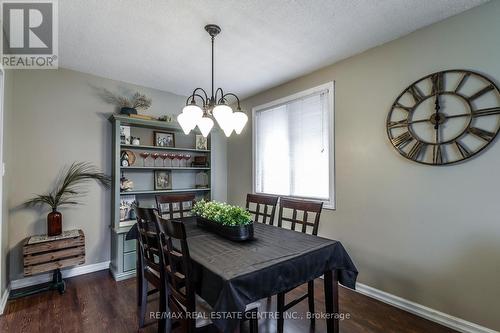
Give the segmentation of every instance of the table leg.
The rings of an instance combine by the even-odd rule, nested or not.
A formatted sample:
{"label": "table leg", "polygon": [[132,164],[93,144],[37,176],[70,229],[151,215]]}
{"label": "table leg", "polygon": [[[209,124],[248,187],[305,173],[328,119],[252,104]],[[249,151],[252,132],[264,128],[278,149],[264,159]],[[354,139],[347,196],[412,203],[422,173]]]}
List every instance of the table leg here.
{"label": "table leg", "polygon": [[324,273],[324,289],[325,303],[327,319],[327,333],[339,333],[339,321],[337,315],[339,311],[338,300],[338,280],[337,273],[334,269],[334,271],[328,271]]}

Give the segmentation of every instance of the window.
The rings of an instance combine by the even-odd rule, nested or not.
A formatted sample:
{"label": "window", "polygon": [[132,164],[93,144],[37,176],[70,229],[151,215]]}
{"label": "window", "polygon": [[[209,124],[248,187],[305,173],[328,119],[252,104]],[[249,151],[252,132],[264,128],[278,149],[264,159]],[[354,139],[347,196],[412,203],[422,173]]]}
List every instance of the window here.
{"label": "window", "polygon": [[257,107],[253,109],[253,180],[254,192],[325,201],[325,208],[335,208],[334,192],[333,107],[333,82]]}

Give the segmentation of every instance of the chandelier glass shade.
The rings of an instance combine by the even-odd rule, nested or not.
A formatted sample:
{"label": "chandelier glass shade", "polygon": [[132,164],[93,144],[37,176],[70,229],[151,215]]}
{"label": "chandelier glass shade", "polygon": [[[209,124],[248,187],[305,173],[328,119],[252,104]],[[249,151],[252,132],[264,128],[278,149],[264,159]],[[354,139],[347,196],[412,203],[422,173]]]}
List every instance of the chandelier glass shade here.
{"label": "chandelier glass shade", "polygon": [[[204,137],[207,137],[214,125],[213,117],[228,138],[234,131],[240,135],[248,120],[248,116],[241,110],[239,98],[233,93],[226,93],[220,88],[214,91],[214,40],[221,30],[217,25],[210,24],[204,27],[211,37],[212,47],[212,79],[211,96],[209,97],[205,90],[201,88],[196,88],[188,98],[182,112],[177,118],[179,124],[186,135],[197,126]],[[228,104],[228,99],[234,99],[237,105],[236,113]]]}
{"label": "chandelier glass shade", "polygon": [[246,124],[248,120],[248,116],[243,112],[239,111],[233,113],[233,122],[234,130],[238,135],[241,134],[242,131]]}
{"label": "chandelier glass shade", "polygon": [[211,130],[214,125],[214,123],[212,119],[210,117],[204,116],[199,120],[197,124],[200,130],[200,131],[204,137],[207,137]]}
{"label": "chandelier glass shade", "polygon": [[202,118],[203,116],[203,110],[196,105],[191,104],[184,107],[182,113],[178,115],[177,120],[186,135],[190,133],[190,131],[194,129]]}

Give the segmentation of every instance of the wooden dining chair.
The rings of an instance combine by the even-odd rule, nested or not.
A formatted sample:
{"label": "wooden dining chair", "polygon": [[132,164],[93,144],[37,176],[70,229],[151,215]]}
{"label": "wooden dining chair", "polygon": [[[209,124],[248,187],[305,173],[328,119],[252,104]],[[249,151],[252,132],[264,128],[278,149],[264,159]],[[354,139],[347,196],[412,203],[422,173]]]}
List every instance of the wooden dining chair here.
{"label": "wooden dining chair", "polygon": [[246,207],[247,211],[254,215],[253,221],[273,225],[274,221],[275,212],[277,204],[279,198],[278,196],[255,194],[247,194],[246,203]]}
{"label": "wooden dining chair", "polygon": [[[139,246],[138,251],[138,266],[137,277],[138,281],[139,311],[139,327],[144,327],[147,304],[147,297],[154,293],[160,292],[159,307],[159,313],[165,313],[167,309],[167,286],[162,267],[164,261],[161,249],[160,233],[157,211],[153,208],[143,208],[135,207],[136,217],[137,217],[138,239]],[[165,332],[166,321],[159,321],[158,326],[158,332]],[[153,289],[149,290],[149,284],[153,285]]]}
{"label": "wooden dining chair", "polygon": [[[165,269],[169,291],[168,300],[170,311],[180,314],[181,319],[174,323],[180,325],[180,332],[193,333],[208,328],[208,326],[213,325],[209,317],[212,310],[209,304],[195,293],[195,288],[193,279],[191,261],[184,223],[179,220],[168,220],[160,219],[163,226],[166,236],[162,238],[162,248],[164,252],[163,260],[166,260]],[[258,327],[257,316],[252,315],[250,321],[250,333],[257,333]],[[252,303],[247,306],[247,311],[257,312],[258,307],[258,303]],[[190,313],[205,314],[194,318]],[[174,243],[178,245],[175,248]]]}
{"label": "wooden dining chair", "polygon": [[[318,202],[286,198],[280,197],[280,204],[278,222],[278,227],[285,227],[284,222],[288,223],[291,230],[299,231],[303,233],[308,233],[313,235],[317,235],[319,227],[320,217],[323,205],[323,202]],[[278,329],[278,333],[282,333],[284,324],[284,312],[296,305],[305,299],[308,298],[309,311],[311,314],[315,312],[314,295],[314,280],[308,282],[308,289],[307,293],[293,300],[285,305],[285,295],[293,289],[277,294]],[[311,316],[311,325],[314,326],[315,324],[314,316]]]}
{"label": "wooden dining chair", "polygon": [[157,207],[160,217],[167,217],[168,219],[181,218],[189,216],[193,206],[195,202],[195,194],[189,193],[184,194],[156,195],[156,201]]}

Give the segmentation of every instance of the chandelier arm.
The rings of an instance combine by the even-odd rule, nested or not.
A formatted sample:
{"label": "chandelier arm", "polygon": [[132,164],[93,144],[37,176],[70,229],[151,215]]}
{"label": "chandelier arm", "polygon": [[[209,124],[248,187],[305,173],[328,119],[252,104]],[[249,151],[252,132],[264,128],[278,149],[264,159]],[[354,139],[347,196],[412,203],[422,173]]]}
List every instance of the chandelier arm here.
{"label": "chandelier arm", "polygon": [[224,94],[221,98],[220,101],[225,101],[227,96],[232,96],[237,100],[238,110],[241,110],[240,104],[240,100],[239,100],[238,96],[233,93],[228,93]]}
{"label": "chandelier arm", "polygon": [[220,91],[221,99],[224,94],[223,89],[221,88],[217,88],[216,93],[215,91],[214,101],[218,104],[220,101],[220,99],[217,99],[217,96]]}
{"label": "chandelier arm", "polygon": [[194,93],[188,97],[186,101],[186,106],[190,104],[196,104],[195,101],[195,97],[197,97],[202,100],[202,105],[204,108],[207,103],[205,100],[205,98],[199,94]]}
{"label": "chandelier arm", "polygon": [[208,101],[209,99],[209,98],[206,92],[203,88],[199,87],[197,89],[196,87],[193,91],[192,96],[195,95],[198,90],[201,90],[203,93],[205,97],[205,101]]}
{"label": "chandelier arm", "polygon": [[202,102],[202,106],[205,107],[207,105],[207,101],[203,98],[204,97],[198,94],[194,94],[193,96],[198,97],[200,98]]}

